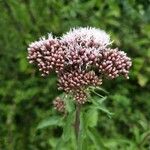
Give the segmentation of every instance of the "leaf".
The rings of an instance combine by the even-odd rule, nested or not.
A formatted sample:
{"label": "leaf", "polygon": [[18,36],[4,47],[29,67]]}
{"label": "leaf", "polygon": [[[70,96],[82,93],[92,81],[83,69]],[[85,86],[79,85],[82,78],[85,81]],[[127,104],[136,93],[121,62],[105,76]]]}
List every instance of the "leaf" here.
{"label": "leaf", "polygon": [[139,58],[135,58],[131,61],[133,61],[133,70],[132,75],[137,76],[137,75],[142,67],[144,63],[144,59],[142,59],[138,57]]}
{"label": "leaf", "polygon": [[55,149],[55,150],[59,150],[63,147],[64,143],[62,139],[60,138],[57,143]]}
{"label": "leaf", "polygon": [[141,135],[140,134],[139,128],[135,126],[132,128],[132,131],[136,142],[139,143]]}
{"label": "leaf", "polygon": [[140,74],[138,74],[137,79],[138,77],[138,82],[141,87],[144,87],[148,81],[148,77],[144,75]]}
{"label": "leaf", "polygon": [[112,118],[111,117],[111,115],[112,115],[114,114],[110,112],[106,107],[102,105],[102,102],[106,100],[107,98],[108,97],[104,97],[102,98],[98,101],[97,99],[92,99],[92,101],[94,105],[93,110],[95,108],[100,110],[108,115],[108,117]]}
{"label": "leaf", "polygon": [[143,133],[140,138],[142,138],[140,140],[140,144],[141,146],[144,145],[144,144],[149,142],[150,138],[150,131],[147,131]]}
{"label": "leaf", "polygon": [[100,150],[101,149],[106,150],[106,147],[104,147],[103,142],[101,140],[99,135],[97,135],[97,131],[93,129],[94,130],[90,130],[90,128],[87,132],[88,137],[90,138],[94,145],[96,149],[96,150]]}
{"label": "leaf", "polygon": [[98,93],[94,90],[92,90],[93,93],[100,97],[104,97]]}
{"label": "leaf", "polygon": [[106,89],[99,87],[94,88],[97,89],[104,92],[104,93],[108,94],[109,92],[105,90]]}
{"label": "leaf", "polygon": [[95,105],[101,105],[107,98],[107,96],[101,98],[97,97],[99,98],[96,97],[94,97],[93,96],[92,101]]}
{"label": "leaf", "polygon": [[20,62],[20,71],[25,72],[27,70],[28,64],[26,60],[25,59],[21,59]]}
{"label": "leaf", "polygon": [[65,105],[66,103],[66,108],[67,112],[71,112],[75,110],[75,107],[73,102],[71,98],[69,97],[71,96],[66,95],[68,96],[64,97]]}
{"label": "leaf", "polygon": [[113,114],[114,113],[111,113],[108,109],[103,106],[99,107],[101,106],[97,107],[98,109],[107,114],[110,119],[111,117]]}
{"label": "leaf", "polygon": [[74,118],[73,120],[74,116],[74,112],[71,112],[67,117],[64,125],[62,139],[63,137],[63,141],[65,141],[65,142],[69,140],[71,137],[71,133],[70,135],[71,131],[71,130],[73,123]]}
{"label": "leaf", "polygon": [[91,108],[89,108],[87,112],[85,114],[85,118],[86,126],[89,127],[95,127],[97,125],[98,119],[98,110],[93,107]]}
{"label": "leaf", "polygon": [[62,120],[62,118],[58,116],[53,116],[45,120],[40,123],[39,124],[37,127],[37,129],[41,129],[51,126],[55,126],[53,125],[58,126],[59,126]]}
{"label": "leaf", "polygon": [[129,150],[137,150],[137,148],[135,144],[135,142],[134,144],[131,140],[125,139],[121,137],[119,138],[105,139],[103,143],[104,143],[105,147],[106,147],[109,149],[107,150],[112,149],[116,149],[116,147],[120,147],[120,149],[125,148],[126,145],[130,145],[128,147]]}

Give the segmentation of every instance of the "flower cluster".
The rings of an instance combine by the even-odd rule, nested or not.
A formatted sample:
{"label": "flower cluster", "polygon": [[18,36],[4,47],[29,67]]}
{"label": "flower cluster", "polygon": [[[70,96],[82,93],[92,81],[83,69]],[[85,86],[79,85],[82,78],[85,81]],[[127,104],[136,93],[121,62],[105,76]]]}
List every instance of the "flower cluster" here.
{"label": "flower cluster", "polygon": [[60,75],[59,74],[58,81],[58,85],[59,89],[62,89],[67,92],[71,92],[73,90],[78,90],[82,88],[85,88],[89,86],[97,86],[101,84],[102,82],[102,80],[96,75],[94,71],[85,72],[85,71],[74,70],[74,71],[64,73]]}
{"label": "flower cluster", "polygon": [[68,32],[62,36],[61,40],[64,44],[66,47],[66,54],[67,64],[74,65],[79,65],[83,67],[87,67],[93,65],[95,65],[99,58],[99,56],[102,50],[103,50],[107,47],[106,46],[110,45],[110,38],[108,34],[107,35],[104,31],[94,28],[92,28],[88,27],[90,28],[84,28],[72,29]]}
{"label": "flower cluster", "polygon": [[64,66],[64,54],[65,52],[63,47],[58,39],[54,38],[53,38],[51,34],[49,34],[48,39],[42,38],[38,41],[34,42],[29,45],[28,52],[28,58],[30,63],[34,63],[38,66],[40,71],[42,72],[42,76],[48,75],[52,70],[55,70],[57,73],[59,70],[63,70]]}
{"label": "flower cluster", "polygon": [[86,27],[88,28],[77,28],[77,29],[75,28],[70,30],[70,31],[63,35],[61,39],[65,42],[69,44],[68,45],[76,46],[77,45],[81,45],[82,47],[89,48],[91,47],[98,48],[98,47],[101,48],[105,47],[111,43],[110,41],[110,37],[109,36],[105,31],[90,27]]}
{"label": "flower cluster", "polygon": [[102,79],[106,77],[106,78],[113,79],[121,75],[128,77],[129,70],[131,66],[131,59],[127,56],[125,52],[121,51],[116,48],[114,49],[110,48],[111,43],[109,35],[103,31],[95,28],[86,27],[88,28],[82,28],[72,29],[60,38],[53,38],[51,33],[47,39],[43,38],[38,41],[34,42],[29,45],[28,52],[28,58],[30,62],[35,64],[40,68],[38,69],[42,72],[42,76],[48,75],[51,71],[55,71],[57,73],[58,81],[58,89],[64,90],[65,92],[73,95],[76,102],[82,104],[87,101],[87,97],[86,89],[90,86],[98,86],[102,84]]}
{"label": "flower cluster", "polygon": [[88,96],[85,90],[79,89],[75,91],[74,91],[73,95],[75,100],[76,100],[76,102],[80,104],[84,104],[87,100]]}
{"label": "flower cluster", "polygon": [[55,109],[59,112],[65,112],[65,104],[63,100],[59,97],[56,97],[54,101],[53,100],[54,109]]}
{"label": "flower cluster", "polygon": [[119,76],[120,75],[124,75],[128,80],[129,76],[128,78],[129,69],[131,66],[131,59],[128,57],[127,57],[125,52],[121,51],[120,51],[117,49],[107,49],[101,53],[101,59],[99,63],[97,64],[99,69],[99,72],[103,73],[103,74],[112,79],[113,79]]}

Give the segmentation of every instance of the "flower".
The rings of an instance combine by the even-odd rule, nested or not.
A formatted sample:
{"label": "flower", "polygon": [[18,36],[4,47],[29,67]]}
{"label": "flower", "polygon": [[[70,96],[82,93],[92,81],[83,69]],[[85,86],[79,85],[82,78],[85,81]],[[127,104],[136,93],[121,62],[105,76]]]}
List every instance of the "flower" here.
{"label": "flower", "polygon": [[97,86],[102,84],[102,82],[101,78],[100,78],[96,75],[94,71],[84,72],[86,71],[72,70],[74,71],[67,72],[60,74],[59,73],[58,80],[58,87],[66,92],[71,92],[76,90],[85,88],[89,86]]}
{"label": "flower", "polygon": [[36,41],[30,44],[28,50],[28,58],[30,63],[34,63],[38,66],[40,71],[42,72],[42,76],[48,75],[52,70],[57,70],[55,71],[62,70],[64,66],[63,67],[64,61],[64,50],[60,42],[57,38],[53,38],[51,34],[49,34],[48,39],[44,38],[44,37],[42,38],[38,41]]}
{"label": "flower", "polygon": [[[69,31],[59,38],[53,38],[52,34],[49,34],[48,38],[42,38],[38,41],[34,42],[29,45],[28,52],[28,56],[29,62],[37,65],[42,73],[42,76],[48,75],[51,71],[55,71],[57,75],[58,79],[58,88],[65,92],[73,95],[76,102],[82,104],[86,102],[88,98],[86,90],[89,86],[94,86],[94,87],[98,86],[102,84],[102,80],[105,78],[113,79],[121,75],[126,76],[124,77],[129,78],[128,76],[129,70],[132,64],[131,60],[125,52],[121,51],[116,48],[112,49],[111,46],[110,36],[106,32],[102,30],[90,27],[80,28],[74,28]],[[62,103],[58,97],[55,101],[55,108],[63,104]]]}
{"label": "flower", "polygon": [[73,95],[76,102],[80,104],[85,104],[83,103],[87,102],[87,97],[88,99],[87,92],[86,94],[85,90],[81,89],[77,89],[79,90],[74,91]]}
{"label": "flower", "polygon": [[83,46],[87,47],[86,48],[90,47],[94,47],[93,46],[97,48],[100,47],[109,45],[111,43],[110,41],[110,37],[105,31],[98,29],[90,27],[84,27],[86,28],[80,27],[78,28],[74,28],[70,30],[70,31],[63,35],[61,39],[66,42],[71,44],[72,45],[77,44]]}
{"label": "flower", "polygon": [[104,48],[111,44],[110,39],[110,37],[105,31],[98,29],[90,27],[83,28],[79,27],[81,28],[74,28],[72,29],[61,37],[61,41],[63,42],[66,47],[66,58],[67,62],[66,62],[69,66],[69,64],[74,65],[80,65],[80,67],[84,66],[87,67],[91,65],[96,62],[102,50],[106,49]]}
{"label": "flower", "polygon": [[129,76],[128,78],[129,69],[131,66],[132,65],[131,60],[129,57],[127,57],[126,53],[122,51],[120,51],[117,49],[106,49],[106,50],[102,52],[101,60],[100,61],[98,65],[99,68],[99,72],[103,73],[106,76],[112,79],[113,79],[119,76],[120,75],[124,75],[128,80]]}

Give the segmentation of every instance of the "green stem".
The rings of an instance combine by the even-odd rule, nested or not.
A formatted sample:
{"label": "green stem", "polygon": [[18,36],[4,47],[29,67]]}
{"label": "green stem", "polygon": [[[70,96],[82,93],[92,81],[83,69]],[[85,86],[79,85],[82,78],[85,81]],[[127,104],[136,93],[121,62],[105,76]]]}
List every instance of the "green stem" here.
{"label": "green stem", "polygon": [[80,138],[79,140],[80,134],[80,117],[81,105],[79,104],[76,105],[76,110],[75,123],[75,132],[77,144],[77,150],[80,150]]}

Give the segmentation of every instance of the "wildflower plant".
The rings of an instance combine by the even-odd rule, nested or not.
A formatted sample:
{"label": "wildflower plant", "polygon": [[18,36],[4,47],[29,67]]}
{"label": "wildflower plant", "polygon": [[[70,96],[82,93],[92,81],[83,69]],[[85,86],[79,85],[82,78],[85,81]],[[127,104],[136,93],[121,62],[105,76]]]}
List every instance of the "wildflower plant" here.
{"label": "wildflower plant", "polygon": [[[81,112],[86,112],[90,109],[99,109],[105,112],[110,115],[109,111],[102,107],[101,103],[106,98],[96,92],[98,90],[104,90],[99,86],[102,85],[103,79],[107,79],[109,80],[114,79],[122,75],[123,76],[128,79],[129,70],[131,66],[131,59],[122,51],[117,48],[111,48],[112,40],[111,42],[110,37],[105,31],[98,29],[90,27],[86,27],[84,28],[74,28],[60,37],[58,38],[52,36],[50,33],[47,38],[43,37],[36,41],[30,44],[28,48],[28,56],[29,62],[35,64],[38,68],[42,76],[48,76],[51,72],[55,72],[57,76],[58,86],[59,90],[63,91],[63,94],[55,99],[53,103],[55,109],[64,114],[66,121],[67,125],[64,122],[64,126],[70,125],[69,129],[70,128],[74,127],[75,131],[76,139],[78,142],[78,148],[80,144],[80,135],[82,131],[82,125],[85,122],[81,118],[84,114]],[[94,93],[99,95],[101,102],[99,100],[94,100],[91,95]],[[85,129],[87,134],[90,131]],[[65,132],[65,126],[63,131]]]}

